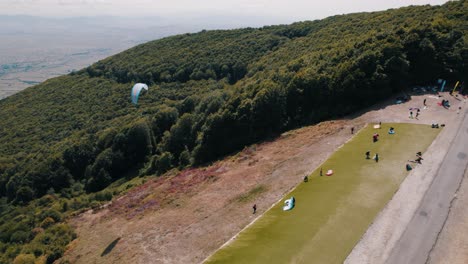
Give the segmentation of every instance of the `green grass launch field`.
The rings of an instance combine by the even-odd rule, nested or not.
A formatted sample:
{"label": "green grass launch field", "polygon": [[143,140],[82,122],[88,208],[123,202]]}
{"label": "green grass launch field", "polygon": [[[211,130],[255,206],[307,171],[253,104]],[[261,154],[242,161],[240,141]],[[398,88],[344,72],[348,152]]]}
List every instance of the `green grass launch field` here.
{"label": "green grass launch field", "polygon": [[[210,257],[205,263],[342,263],[377,215],[391,198],[403,180],[408,174],[405,165],[416,158],[415,153],[420,151],[424,152],[439,133],[440,129],[433,129],[427,125],[401,124],[382,124],[382,129],[374,129],[372,125],[366,126],[348,142],[336,151],[322,166],[323,176],[319,176],[320,167],[310,175],[308,183],[301,182],[295,189],[269,210],[254,223],[239,234],[233,241]],[[285,199],[295,196],[296,202],[295,208],[290,211],[282,211]],[[377,151],[380,158],[378,164],[374,159],[365,160],[365,153],[369,149],[372,158]],[[378,142],[372,143],[372,135],[377,132],[380,136]],[[387,130],[394,126],[396,133],[390,136]],[[329,168],[335,172],[332,176],[324,176]],[[414,167],[415,163],[409,163]]]}

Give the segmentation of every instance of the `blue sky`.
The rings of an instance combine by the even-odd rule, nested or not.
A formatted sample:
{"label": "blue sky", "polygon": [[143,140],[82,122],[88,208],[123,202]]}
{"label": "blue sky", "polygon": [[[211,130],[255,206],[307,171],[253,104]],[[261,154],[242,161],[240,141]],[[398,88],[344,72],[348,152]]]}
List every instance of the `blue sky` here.
{"label": "blue sky", "polygon": [[328,0],[203,0],[0,0],[0,14],[7,15],[26,15],[63,17],[112,15],[117,16],[192,16],[215,15],[234,15],[269,17],[276,17],[280,19],[293,21],[323,18],[332,15],[356,12],[383,10],[402,6],[430,4],[434,5],[443,4],[447,0]]}

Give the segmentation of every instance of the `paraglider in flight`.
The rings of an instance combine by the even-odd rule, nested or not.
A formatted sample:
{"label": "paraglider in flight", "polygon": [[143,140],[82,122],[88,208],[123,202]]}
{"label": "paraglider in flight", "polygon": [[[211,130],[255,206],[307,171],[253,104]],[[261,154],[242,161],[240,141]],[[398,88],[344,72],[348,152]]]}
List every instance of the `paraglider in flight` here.
{"label": "paraglider in flight", "polygon": [[132,103],[136,105],[138,101],[139,96],[142,89],[144,89],[148,91],[148,86],[146,84],[142,83],[138,83],[134,85],[131,92],[131,97]]}

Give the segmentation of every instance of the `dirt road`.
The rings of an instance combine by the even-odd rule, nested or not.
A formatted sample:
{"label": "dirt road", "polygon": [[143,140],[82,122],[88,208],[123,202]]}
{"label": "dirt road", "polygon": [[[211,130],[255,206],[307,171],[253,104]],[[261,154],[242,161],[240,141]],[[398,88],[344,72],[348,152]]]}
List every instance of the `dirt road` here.
{"label": "dirt road", "polygon": [[465,115],[464,119],[458,130],[458,132],[447,153],[439,170],[414,215],[403,234],[393,249],[386,263],[392,264],[415,263],[426,263],[430,253],[435,244],[447,218],[457,191],[461,184],[468,162],[468,115]]}

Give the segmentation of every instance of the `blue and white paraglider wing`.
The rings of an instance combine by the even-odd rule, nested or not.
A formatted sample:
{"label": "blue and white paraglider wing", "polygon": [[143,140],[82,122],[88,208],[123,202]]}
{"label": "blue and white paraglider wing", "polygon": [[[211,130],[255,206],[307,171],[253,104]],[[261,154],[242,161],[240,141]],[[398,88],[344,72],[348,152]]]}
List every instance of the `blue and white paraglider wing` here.
{"label": "blue and white paraglider wing", "polygon": [[131,92],[131,97],[132,103],[136,105],[138,101],[139,96],[142,90],[143,89],[148,90],[148,86],[146,84],[140,83],[138,83],[134,85]]}
{"label": "blue and white paraglider wing", "polygon": [[284,203],[285,205],[283,207],[283,211],[288,211],[294,208],[295,204],[295,199],[296,198],[292,197],[291,198],[286,200]]}

